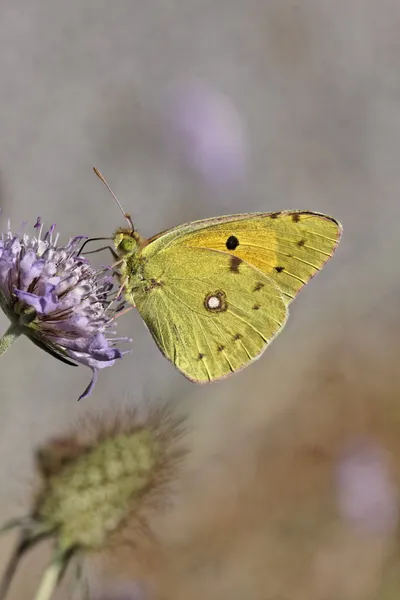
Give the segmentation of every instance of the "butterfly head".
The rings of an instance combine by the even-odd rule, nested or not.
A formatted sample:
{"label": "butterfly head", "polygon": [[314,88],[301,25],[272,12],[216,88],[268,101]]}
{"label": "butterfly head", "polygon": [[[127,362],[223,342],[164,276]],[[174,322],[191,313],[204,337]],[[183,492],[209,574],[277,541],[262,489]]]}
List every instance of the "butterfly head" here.
{"label": "butterfly head", "polygon": [[119,228],[115,233],[113,237],[114,246],[118,255],[123,259],[127,259],[136,255],[148,242],[139,233],[135,232],[133,228],[129,229]]}

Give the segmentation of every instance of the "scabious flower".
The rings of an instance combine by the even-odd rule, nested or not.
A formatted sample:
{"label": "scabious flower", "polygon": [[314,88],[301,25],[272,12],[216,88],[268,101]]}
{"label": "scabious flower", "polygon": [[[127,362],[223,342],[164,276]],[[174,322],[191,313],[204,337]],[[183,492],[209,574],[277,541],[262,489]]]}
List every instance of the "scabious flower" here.
{"label": "scabious flower", "polygon": [[0,306],[12,323],[0,342],[0,355],[4,353],[15,339],[23,334],[38,346],[63,362],[75,366],[80,363],[90,367],[94,373],[91,382],[79,399],[91,394],[99,369],[111,366],[124,354],[115,344],[129,342],[129,338],[117,338],[113,330],[115,326],[114,317],[121,306],[112,304],[113,280],[109,270],[96,271],[79,252],[83,236],[74,237],[64,246],[57,246],[58,234],[54,236],[54,225],[44,234],[40,217],[34,227],[36,232],[32,237],[25,233],[20,235],[12,232],[10,226],[0,239]]}
{"label": "scabious flower", "polygon": [[19,542],[6,570],[0,585],[0,600],[4,600],[21,557],[38,542],[46,538],[52,539],[54,543],[53,559],[44,572],[35,600],[49,600],[63,575],[68,564],[73,558],[82,564],[85,558],[96,552],[106,553],[121,542],[135,545],[141,531],[151,531],[150,515],[165,505],[165,500],[179,460],[183,455],[183,446],[180,441],[182,427],[164,411],[140,418],[136,411],[129,411],[121,418],[110,423],[107,416],[96,422],[86,423],[73,435],[53,440],[40,448],[36,455],[36,464],[40,479],[39,488],[32,502],[32,508],[28,517],[8,523],[1,531],[17,527],[21,530]]}

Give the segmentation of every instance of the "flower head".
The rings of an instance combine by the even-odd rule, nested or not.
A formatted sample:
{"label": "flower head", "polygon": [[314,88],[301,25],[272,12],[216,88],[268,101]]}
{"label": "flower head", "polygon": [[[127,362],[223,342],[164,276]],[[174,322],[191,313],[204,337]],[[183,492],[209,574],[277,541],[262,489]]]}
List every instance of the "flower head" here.
{"label": "flower head", "polygon": [[54,225],[44,234],[40,217],[35,224],[36,235],[14,234],[8,225],[8,231],[0,237],[0,306],[11,321],[9,331],[0,342],[0,355],[4,352],[15,338],[21,334],[25,335],[38,346],[65,363],[75,365],[75,361],[90,367],[93,372],[92,380],[80,398],[89,395],[93,388],[99,369],[113,365],[124,353],[115,346],[120,342],[128,342],[129,338],[116,338],[113,331],[115,314],[121,307],[110,309],[111,299],[114,286],[109,270],[96,271],[79,252],[83,236],[74,237],[64,246],[57,246],[58,235],[54,236]]}
{"label": "flower head", "polygon": [[123,418],[112,423],[100,421],[82,429],[73,435],[51,440],[37,452],[36,461],[40,479],[38,492],[32,502],[31,514],[27,518],[14,521],[4,527],[3,531],[15,526],[21,529],[20,541],[0,585],[0,599],[4,598],[18,563],[24,553],[42,539],[49,538],[54,541],[54,557],[44,574],[36,600],[49,599],[71,558],[75,557],[82,561],[89,552],[98,551],[105,552],[119,543],[136,544],[141,531],[151,531],[149,516],[161,506],[160,499],[165,496],[183,448],[178,442],[181,428],[162,410],[143,419],[139,419],[136,412],[128,412]]}

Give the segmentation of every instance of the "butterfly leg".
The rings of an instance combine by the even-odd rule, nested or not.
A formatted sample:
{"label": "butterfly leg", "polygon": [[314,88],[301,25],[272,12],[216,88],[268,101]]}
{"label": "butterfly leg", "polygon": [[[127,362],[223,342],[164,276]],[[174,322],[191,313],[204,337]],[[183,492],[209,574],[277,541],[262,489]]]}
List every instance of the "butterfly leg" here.
{"label": "butterfly leg", "polygon": [[[108,311],[112,306],[116,300],[118,300],[121,296],[123,291],[126,286],[126,277],[121,284],[115,296],[115,297],[110,303],[107,308]],[[131,307],[122,311],[117,314],[114,318],[123,314],[132,308],[135,308],[135,306],[131,301]],[[114,268],[120,264],[121,263],[116,263],[110,268]]]}

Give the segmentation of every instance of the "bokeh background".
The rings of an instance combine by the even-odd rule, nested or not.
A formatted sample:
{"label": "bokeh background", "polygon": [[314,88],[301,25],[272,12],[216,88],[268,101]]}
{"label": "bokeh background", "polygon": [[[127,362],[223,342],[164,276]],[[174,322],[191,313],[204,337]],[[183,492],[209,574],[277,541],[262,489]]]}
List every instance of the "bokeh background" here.
{"label": "bokeh background", "polygon": [[[176,414],[186,415],[190,453],[177,485],[172,507],[151,518],[158,543],[138,540],[96,564],[92,577],[94,597],[103,600],[229,600],[391,600],[400,594],[400,555],[398,517],[400,482],[400,289],[398,224],[400,212],[400,3],[396,0],[216,0],[115,0],[3,0],[0,4],[0,163],[2,223],[34,222],[39,213],[48,224],[56,222],[66,242],[71,234],[108,235],[123,222],[119,211],[90,168],[98,165],[144,236],[190,220],[227,213],[304,208],[330,213],[344,223],[344,236],[336,256],[292,305],[289,325],[259,362],[227,381],[199,388],[188,382],[162,357],[135,311],[120,319],[119,330],[133,337],[133,352],[113,368],[103,371],[94,394],[79,405],[75,402],[90,377],[86,368],[68,369],[21,339],[0,361],[0,520],[26,513],[32,493],[33,450],[51,436],[68,433],[85,415],[132,406],[169,405]],[[50,552],[46,546],[23,562],[9,599],[29,600]],[[0,560],[4,565],[15,540],[12,535],[0,539]],[[70,588],[64,585],[57,598],[71,598]],[[1,329],[7,328],[6,318],[0,315]]]}

